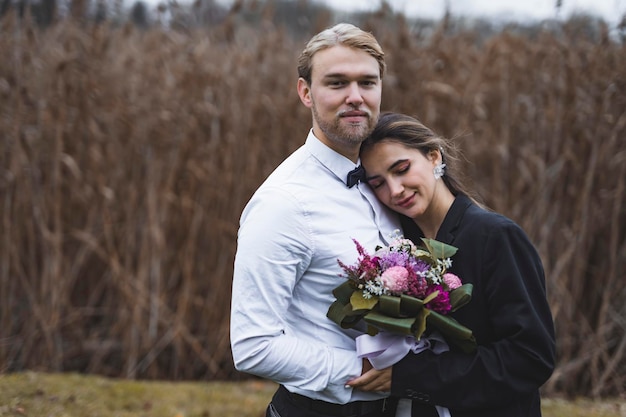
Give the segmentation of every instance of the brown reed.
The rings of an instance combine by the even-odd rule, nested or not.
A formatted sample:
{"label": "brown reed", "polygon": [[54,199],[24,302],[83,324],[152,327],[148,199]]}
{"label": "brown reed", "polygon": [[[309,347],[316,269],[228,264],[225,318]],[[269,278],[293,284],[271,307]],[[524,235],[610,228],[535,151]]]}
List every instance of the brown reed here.
{"label": "brown reed", "polygon": [[[131,378],[194,379],[238,379],[229,351],[228,321],[232,267],[239,214],[256,187],[281,160],[302,143],[310,126],[310,116],[295,94],[295,60],[303,44],[267,22],[262,30],[236,24],[236,16],[212,30],[142,30],[61,22],[41,32],[25,21],[9,16],[0,22],[0,167],[0,371],[74,371]],[[375,15],[364,24],[380,38],[388,57],[389,72],[384,82],[383,108],[414,114],[439,133],[455,139],[465,152],[467,172],[487,205],[519,222],[535,243],[544,261],[549,295],[558,333],[558,368],[544,389],[547,394],[606,396],[623,394],[625,372],[626,220],[624,184],[626,161],[626,56],[624,46],[605,40],[593,41],[567,33],[539,33],[536,40],[503,32],[480,44],[472,32],[448,33],[444,23],[432,36],[417,32],[401,17]]]}

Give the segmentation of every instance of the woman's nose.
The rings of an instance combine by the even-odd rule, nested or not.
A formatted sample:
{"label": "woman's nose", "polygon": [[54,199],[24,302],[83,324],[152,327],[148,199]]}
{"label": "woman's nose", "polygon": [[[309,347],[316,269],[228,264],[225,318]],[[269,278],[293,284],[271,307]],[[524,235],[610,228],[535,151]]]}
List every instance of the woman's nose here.
{"label": "woman's nose", "polygon": [[388,181],[388,184],[390,192],[392,196],[397,196],[402,194],[404,189],[404,187],[401,181],[395,180],[390,180],[392,181]]}

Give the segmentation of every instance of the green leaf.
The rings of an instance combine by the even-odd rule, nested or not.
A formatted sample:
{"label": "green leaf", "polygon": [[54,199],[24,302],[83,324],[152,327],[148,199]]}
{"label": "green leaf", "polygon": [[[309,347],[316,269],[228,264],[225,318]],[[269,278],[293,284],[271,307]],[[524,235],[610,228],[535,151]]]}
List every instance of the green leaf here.
{"label": "green leaf", "polygon": [[453,290],[449,293],[451,307],[451,312],[455,311],[469,303],[471,300],[473,290],[473,286],[471,283],[467,283]]}
{"label": "green leaf", "polygon": [[433,300],[439,295],[439,291],[437,290],[435,291],[434,291],[424,298],[423,303],[424,304],[426,304]]}
{"label": "green leaf", "polygon": [[390,317],[375,310],[373,310],[364,315],[363,320],[369,325],[379,329],[394,333],[409,335],[411,335],[415,320],[415,318],[398,318]]}
{"label": "green leaf", "polygon": [[470,353],[476,350],[477,344],[474,336],[471,330],[459,323],[451,317],[443,315],[433,311],[431,311],[427,320],[429,325],[431,325],[441,332],[446,340],[466,353]]}
{"label": "green leaf", "polygon": [[430,258],[431,256],[430,252],[427,251],[423,249],[418,249],[415,249],[413,253],[411,254],[418,258]]}
{"label": "green leaf", "polygon": [[401,313],[405,316],[416,316],[424,307],[424,301],[420,299],[402,294],[400,297],[401,301]]}
{"label": "green leaf", "polygon": [[419,340],[426,329],[427,325],[427,317],[429,317],[431,310],[423,307],[415,318],[412,329],[412,332],[415,338]]}
{"label": "green leaf", "polygon": [[429,252],[425,250],[421,249],[415,249],[412,254],[416,259],[420,260],[429,264],[433,264],[434,260],[434,259],[433,255]]}
{"label": "green leaf", "polygon": [[350,298],[350,303],[352,306],[353,310],[371,310],[378,302],[378,297],[374,296],[370,298],[365,298],[362,291],[356,290],[358,291],[354,291]]}
{"label": "green leaf", "polygon": [[355,290],[353,285],[351,281],[347,280],[333,290],[333,294],[336,298],[339,301],[343,304],[346,304],[350,302],[350,298],[352,294]]}
{"label": "green leaf", "polygon": [[386,315],[392,317],[402,317],[401,307],[402,303],[401,298],[396,296],[383,295],[380,296],[377,310]]}
{"label": "green leaf", "polygon": [[367,334],[371,336],[374,336],[379,333],[379,329],[372,325],[368,324],[367,327]]}
{"label": "green leaf", "polygon": [[422,240],[428,249],[431,254],[435,257],[439,259],[443,259],[451,257],[457,252],[458,248],[433,239],[422,238]]}

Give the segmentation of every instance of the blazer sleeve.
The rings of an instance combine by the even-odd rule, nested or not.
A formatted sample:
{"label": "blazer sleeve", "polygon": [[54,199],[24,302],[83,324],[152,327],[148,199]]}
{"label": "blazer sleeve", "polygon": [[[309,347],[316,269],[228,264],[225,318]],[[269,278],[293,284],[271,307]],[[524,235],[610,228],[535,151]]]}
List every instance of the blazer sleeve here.
{"label": "blazer sleeve", "polygon": [[[476,352],[471,354],[454,351],[436,355],[430,351],[408,355],[393,366],[392,379],[392,396],[415,399],[425,403],[444,406],[451,409],[466,410],[504,406],[508,403],[535,392],[552,374],[555,361],[555,340],[552,315],[547,301],[543,268],[539,257],[523,230],[511,221],[498,222],[497,227],[484,228],[480,237],[473,236],[474,244],[461,247],[475,252],[481,277],[476,278],[480,294],[469,303],[486,303],[477,310],[485,312],[470,320],[485,328],[473,329],[475,333],[483,335]],[[456,316],[461,320],[464,313],[462,308]]]}

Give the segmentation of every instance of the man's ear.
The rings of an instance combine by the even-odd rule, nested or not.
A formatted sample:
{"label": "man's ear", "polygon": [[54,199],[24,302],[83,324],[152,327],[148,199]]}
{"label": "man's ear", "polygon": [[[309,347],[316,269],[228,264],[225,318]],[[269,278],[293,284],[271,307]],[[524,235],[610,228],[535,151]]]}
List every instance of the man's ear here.
{"label": "man's ear", "polygon": [[297,88],[298,94],[302,102],[306,107],[310,108],[312,107],[311,90],[309,85],[304,79],[300,77],[297,83]]}

